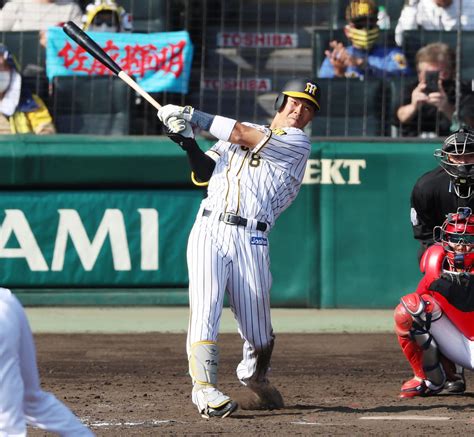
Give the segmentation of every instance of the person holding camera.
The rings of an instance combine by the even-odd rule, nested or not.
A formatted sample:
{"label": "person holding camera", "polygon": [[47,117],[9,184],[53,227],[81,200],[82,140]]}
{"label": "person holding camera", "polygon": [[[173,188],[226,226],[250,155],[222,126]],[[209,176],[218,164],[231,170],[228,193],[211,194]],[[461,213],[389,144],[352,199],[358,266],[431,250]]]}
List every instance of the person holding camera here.
{"label": "person holding camera", "polygon": [[[455,109],[455,93],[456,89],[454,80],[455,64],[455,53],[449,46],[443,43],[431,43],[418,50],[415,60],[417,73],[417,81],[407,84],[402,95],[402,104],[396,110],[394,124],[400,129],[400,136],[415,137],[429,137],[446,136],[450,134],[453,116]],[[461,84],[461,95],[470,94],[470,87],[466,84]]]}

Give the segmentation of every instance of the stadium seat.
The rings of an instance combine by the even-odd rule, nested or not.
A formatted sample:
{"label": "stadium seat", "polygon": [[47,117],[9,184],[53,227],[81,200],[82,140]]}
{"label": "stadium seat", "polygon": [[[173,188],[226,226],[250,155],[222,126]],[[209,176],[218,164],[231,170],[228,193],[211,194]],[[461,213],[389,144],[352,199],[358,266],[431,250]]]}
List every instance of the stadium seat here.
{"label": "stadium seat", "polygon": [[367,79],[363,81],[353,78],[345,78],[325,79],[319,78],[317,82],[321,89],[321,109],[316,115],[312,123],[312,136],[359,136],[363,137],[370,136],[383,136],[389,134],[388,101],[387,93],[382,80],[376,79]]}
{"label": "stadium seat", "polygon": [[[403,49],[407,57],[409,64],[413,69],[415,65],[415,56],[417,51],[422,47],[428,44],[436,42],[442,42],[447,44],[454,49],[456,49],[457,43],[457,31],[431,31],[420,29],[422,30],[416,30],[404,31],[403,36]],[[462,31],[462,38],[461,75],[463,79],[469,80],[474,78],[474,57],[469,55],[472,51],[474,44],[474,31]]]}
{"label": "stadium seat", "polygon": [[38,31],[7,31],[5,32],[0,32],[0,42],[6,46],[15,57],[21,67],[21,71],[24,76],[30,76],[45,75],[45,48],[41,46]]}
{"label": "stadium seat", "polygon": [[126,12],[131,14],[133,18],[133,33],[144,33],[161,32],[166,30],[166,0],[122,0],[118,3],[126,10]]}
{"label": "stadium seat", "polygon": [[402,77],[400,78],[391,78],[391,80],[386,82],[387,88],[389,109],[387,115],[387,120],[391,125],[391,129],[390,129],[392,137],[399,137],[399,128],[397,120],[395,114],[398,108],[399,108],[405,97],[405,89],[407,82],[412,80],[414,78],[406,78]]}
{"label": "stadium seat", "polygon": [[130,100],[131,94],[130,87],[126,86],[122,81],[114,76],[58,76],[53,79],[53,95],[51,103],[53,117],[58,133],[112,135],[125,135],[129,133],[130,109]]}

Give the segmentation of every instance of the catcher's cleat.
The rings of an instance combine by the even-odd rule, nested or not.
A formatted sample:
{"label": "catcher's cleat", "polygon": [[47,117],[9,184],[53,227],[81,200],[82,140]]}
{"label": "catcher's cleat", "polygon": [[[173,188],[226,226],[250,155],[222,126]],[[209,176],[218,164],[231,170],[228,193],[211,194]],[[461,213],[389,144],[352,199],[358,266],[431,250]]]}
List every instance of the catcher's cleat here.
{"label": "catcher's cleat", "polygon": [[440,386],[436,386],[429,382],[421,379],[417,377],[415,377],[405,382],[402,386],[399,397],[402,398],[410,398],[418,396],[425,397],[436,395],[440,393],[444,389],[444,385]]}
{"label": "catcher's cleat", "polygon": [[466,385],[465,381],[464,376],[459,374],[459,379],[447,381],[445,382],[443,390],[443,394],[460,394],[464,393],[466,389]]}
{"label": "catcher's cleat", "polygon": [[443,355],[441,353],[440,357],[440,361],[441,361],[446,374],[446,381],[444,385],[443,394],[461,394],[465,392],[466,388],[466,383],[464,375],[464,369],[460,366],[454,363]]}
{"label": "catcher's cleat", "polygon": [[229,400],[229,402],[222,406],[218,408],[213,408],[208,406],[207,408],[202,411],[201,416],[206,419],[209,419],[215,417],[220,418],[224,418],[229,416],[238,408],[238,404],[235,401]]}

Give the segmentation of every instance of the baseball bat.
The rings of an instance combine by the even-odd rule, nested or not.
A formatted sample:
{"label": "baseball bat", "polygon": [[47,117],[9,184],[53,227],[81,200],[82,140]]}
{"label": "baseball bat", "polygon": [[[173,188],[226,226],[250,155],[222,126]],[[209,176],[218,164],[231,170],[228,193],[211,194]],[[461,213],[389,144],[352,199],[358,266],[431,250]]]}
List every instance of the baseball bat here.
{"label": "baseball bat", "polygon": [[73,22],[69,20],[63,27],[63,31],[74,41],[91,55],[115,74],[132,88],[140,95],[144,98],[158,110],[161,108],[161,105],[141,87],[126,73],[119,66],[102,48],[81,29]]}

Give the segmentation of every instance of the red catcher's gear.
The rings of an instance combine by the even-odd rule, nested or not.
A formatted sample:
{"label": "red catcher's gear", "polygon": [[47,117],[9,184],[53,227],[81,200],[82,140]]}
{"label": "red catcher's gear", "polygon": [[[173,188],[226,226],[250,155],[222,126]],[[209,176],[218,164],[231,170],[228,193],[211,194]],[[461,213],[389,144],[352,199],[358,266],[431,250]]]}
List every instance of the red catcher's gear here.
{"label": "red catcher's gear", "polygon": [[443,262],[446,256],[446,253],[442,245],[436,244],[431,246],[424,252],[422,257],[420,261],[420,270],[424,275],[423,279],[426,284],[426,289],[435,280],[439,278],[442,270]]}

